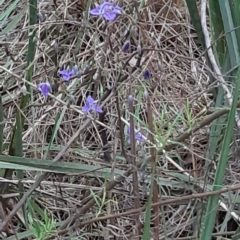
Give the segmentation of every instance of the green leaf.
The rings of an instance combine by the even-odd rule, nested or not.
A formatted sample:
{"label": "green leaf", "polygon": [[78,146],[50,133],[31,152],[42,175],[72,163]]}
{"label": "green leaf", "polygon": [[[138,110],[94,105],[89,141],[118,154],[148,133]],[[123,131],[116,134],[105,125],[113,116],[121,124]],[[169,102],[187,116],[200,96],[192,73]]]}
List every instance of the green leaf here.
{"label": "green leaf", "polygon": [[[240,69],[239,67],[237,74],[237,81],[236,87],[234,93],[233,101],[232,105],[228,118],[227,128],[225,134],[223,142],[223,146],[221,151],[220,156],[218,163],[214,181],[212,189],[212,191],[216,191],[221,189],[228,159],[229,150],[229,146],[231,142],[235,120],[235,116],[237,104],[238,96],[239,98],[240,80]],[[215,222],[219,197],[218,195],[213,195],[215,196],[210,196],[208,200],[207,209],[203,219],[202,230],[200,237],[200,240],[210,240],[214,226]]]}
{"label": "green leaf", "polygon": [[199,41],[202,46],[202,47],[205,51],[206,47],[204,37],[202,29],[200,17],[199,15],[197,6],[196,1],[188,0],[186,0],[187,5],[190,16],[191,17],[192,23],[197,34]]}
{"label": "green leaf", "polygon": [[3,36],[12,31],[13,31],[14,27],[15,29],[17,25],[20,21],[25,13],[27,9],[27,7],[24,7],[22,11],[19,12],[7,26],[2,30],[1,35]]}
{"label": "green leaf", "polygon": [[[208,144],[208,148],[206,156],[207,159],[214,159],[216,156],[218,148],[219,142],[221,141],[223,134],[223,129],[225,128],[227,121],[227,119],[225,115],[222,116],[214,120],[211,125],[210,131]],[[215,103],[215,109],[218,109],[224,106],[224,94],[225,94],[224,90],[220,87],[219,88]],[[223,68],[222,67],[223,73],[223,74],[227,72],[231,67],[229,54],[227,53]],[[224,79],[227,83],[231,81],[231,77],[225,77]],[[208,171],[208,167],[209,166],[205,165],[206,168],[205,173]]]}
{"label": "green leaf", "polygon": [[[96,174],[100,177],[104,177],[107,172],[107,177],[109,177],[111,172],[111,168],[99,168],[99,166],[94,166],[86,164],[82,164],[69,162],[53,162],[50,160],[36,159],[20,157],[12,156],[6,156],[0,155],[0,158],[1,168],[7,168],[14,169],[14,168],[18,169],[22,169],[36,171],[53,172],[58,173],[73,174],[77,174],[85,172],[87,176],[95,176],[96,178]],[[115,175],[122,174],[123,174],[123,171],[119,170],[116,169],[115,173],[117,174]]]}
{"label": "green leaf", "polygon": [[[2,29],[5,24],[5,23],[8,19],[10,15],[11,13],[12,15],[13,10],[15,10],[17,5],[19,2],[19,0],[15,0],[7,9],[4,9],[0,15],[0,28]],[[3,2],[0,2],[0,4],[1,6]],[[3,7],[2,5],[1,8]]]}
{"label": "green leaf", "polygon": [[46,159],[50,150],[52,147],[53,142],[55,137],[56,137],[58,129],[59,129],[61,123],[63,118],[66,111],[66,108],[64,108],[64,110],[60,113],[62,114],[58,113],[57,114],[57,115],[55,119],[55,122],[53,132],[49,143],[48,148],[44,156],[44,159]]}
{"label": "green leaf", "polygon": [[229,5],[229,1],[225,1],[219,0],[219,4],[221,12],[222,19],[226,36],[228,49],[231,63],[232,67],[235,67],[238,62],[239,64],[239,49],[236,34],[234,28],[235,30],[234,22],[233,22],[231,10]]}
{"label": "green leaf", "polygon": [[226,44],[225,35],[223,35],[224,31],[223,23],[222,21],[220,9],[218,1],[214,0],[210,0],[209,2],[209,6],[210,12],[209,10],[210,20],[211,34],[213,45],[213,50],[219,64],[221,66],[223,65],[225,54],[226,48]]}

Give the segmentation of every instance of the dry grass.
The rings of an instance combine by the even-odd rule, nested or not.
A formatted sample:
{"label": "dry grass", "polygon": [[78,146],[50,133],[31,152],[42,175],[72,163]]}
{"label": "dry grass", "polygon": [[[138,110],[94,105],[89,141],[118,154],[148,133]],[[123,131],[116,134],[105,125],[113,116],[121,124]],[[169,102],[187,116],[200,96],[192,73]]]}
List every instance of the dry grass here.
{"label": "dry grass", "polygon": [[[202,119],[210,111],[211,103],[208,93],[208,77],[205,70],[205,61],[197,44],[197,40],[189,20],[189,15],[183,1],[162,1],[162,5],[155,1],[149,1],[149,6],[145,5],[138,20],[134,20],[131,1],[119,1],[121,6],[124,6],[125,14],[120,16],[112,23],[106,24],[102,19],[90,16],[86,22],[83,15],[87,1],[40,1],[39,10],[46,19],[37,26],[37,51],[34,64],[33,84],[48,81],[54,86],[54,97],[61,97],[66,103],[72,95],[76,104],[71,104],[71,108],[67,108],[54,141],[55,150],[50,151],[48,159],[53,159],[57,153],[84,122],[86,118],[78,112],[85,103],[86,96],[90,94],[101,103],[106,112],[102,128],[95,120],[89,124],[62,158],[62,162],[74,162],[101,167],[110,166],[113,172],[110,178],[114,179],[114,170],[127,170],[130,166],[122,156],[122,144],[124,140],[126,154],[130,157],[130,146],[126,144],[126,139],[121,139],[118,108],[122,118],[129,122],[129,115],[127,98],[130,93],[134,99],[136,125],[145,135],[147,132],[147,123],[146,104],[143,93],[147,90],[151,100],[157,139],[163,143],[168,139],[174,139],[190,128],[196,122]],[[183,142],[183,146],[176,147],[157,157],[159,180],[162,200],[177,198],[202,191],[190,181],[176,165],[180,166],[197,180],[204,180],[205,152],[208,137],[207,128],[203,128]],[[81,239],[133,239],[134,215],[127,215],[108,220],[108,215],[113,213],[118,214],[134,208],[132,176],[128,176],[111,190],[111,202],[106,202],[99,214],[106,219],[89,224],[82,224],[95,217],[99,210],[97,205],[89,209],[85,215],[81,215],[76,223],[82,223],[79,228],[72,228],[68,236],[81,236]],[[83,207],[91,196],[90,189],[96,194],[108,179],[104,179],[104,175],[92,177],[83,174],[76,176],[51,174],[40,186],[34,198],[39,206],[51,213],[57,221],[63,221]],[[41,159],[48,144],[57,114],[64,111],[65,107],[54,100],[47,100],[35,91],[30,106],[26,113],[26,130],[23,137],[24,145],[24,156]],[[190,239],[196,229],[197,214],[201,205],[198,201],[189,199],[173,206],[169,205],[160,208],[159,212],[161,224],[160,229],[160,239]],[[4,41],[8,43],[8,49],[15,59],[8,67],[12,73],[25,77],[28,25],[27,13],[18,24],[14,31],[9,33]],[[5,128],[5,145],[9,144],[10,135],[15,114],[15,107],[19,100],[21,82],[5,72],[0,72],[4,87],[9,90],[4,94],[4,107],[7,120]],[[81,72],[89,65],[90,71],[79,78],[73,78],[69,84],[63,83],[56,73],[62,67],[78,65]],[[149,190],[150,165],[146,165],[144,169],[138,170],[141,207],[146,205]],[[149,146],[139,144],[137,148],[137,161],[141,161],[149,157]],[[26,187],[35,179],[35,172],[25,171]],[[102,153],[106,150],[103,145],[105,138],[100,134],[104,131],[107,137],[107,152],[110,152],[111,162],[106,162],[107,155]],[[122,47],[127,39],[131,42],[131,53],[122,53]],[[138,55],[134,53],[139,43],[142,47],[141,62],[138,67]],[[151,73],[151,80],[143,80],[142,73],[147,68]],[[3,53],[1,60],[2,66],[10,59]],[[16,8],[16,13],[21,10],[25,2],[21,0]],[[53,43],[58,42],[58,55],[54,52]],[[144,224],[144,210],[140,216],[140,221]],[[17,223],[15,218],[12,227]],[[176,123],[171,125],[177,119]]]}

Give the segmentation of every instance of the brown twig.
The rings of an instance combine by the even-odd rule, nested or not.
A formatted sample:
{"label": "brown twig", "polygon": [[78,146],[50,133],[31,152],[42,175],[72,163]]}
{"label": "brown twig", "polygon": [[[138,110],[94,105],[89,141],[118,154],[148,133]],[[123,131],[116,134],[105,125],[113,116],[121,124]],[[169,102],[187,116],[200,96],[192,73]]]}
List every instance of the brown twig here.
{"label": "brown twig", "polygon": [[[26,192],[10,213],[0,225],[0,233],[5,228],[8,223],[24,203],[27,199],[32,193],[41,183],[48,175],[48,173],[44,173],[39,177],[29,190],[30,191]],[[192,133],[197,131],[219,117],[229,112],[229,109],[222,109],[218,111],[213,113],[195,125],[191,131],[187,131],[176,139],[175,138],[175,142],[181,142],[191,135]],[[95,200],[92,199],[81,208],[79,212],[67,219],[60,228],[61,230],[65,229],[69,225],[70,225],[78,219],[81,214],[85,214],[87,210],[95,204]],[[90,119],[87,119],[85,123],[79,129],[71,138],[68,142],[66,146],[60,151],[53,161],[55,162],[59,160],[66,151],[79,135],[83,129],[85,129],[91,121]],[[132,173],[132,168],[130,168],[121,176],[116,179],[109,182],[106,187],[106,191],[111,190],[114,186]],[[165,150],[169,150],[175,146],[175,144],[171,143],[172,144],[166,145]],[[151,157],[138,163],[138,168],[146,161],[150,161]],[[103,194],[102,190],[98,195],[100,198]],[[163,153],[161,149],[158,153],[159,154]],[[240,100],[238,103],[238,108],[240,105]]]}
{"label": "brown twig", "polygon": [[[136,145],[134,119],[133,115],[134,115],[133,99],[132,95],[130,95],[129,94],[128,100],[130,116],[130,134],[131,154],[131,163],[133,167],[133,192],[135,209],[139,209],[140,205],[140,198],[139,194],[138,177],[136,160]],[[141,226],[139,220],[139,215],[136,215],[135,218],[135,225],[136,223],[135,231],[137,231],[133,233],[136,239],[140,239],[139,238],[141,231]],[[131,94],[132,90],[130,84],[130,94]]]}
{"label": "brown twig", "polygon": [[[209,124],[214,120],[219,117],[229,112],[229,109],[222,109],[218,111],[213,113],[198,123],[196,123],[195,127],[192,128],[191,131],[188,130],[183,134],[174,140],[174,142],[181,142],[188,138],[191,134],[197,131],[203,127]],[[86,213],[88,209],[92,207],[95,203],[95,199],[90,199],[89,202],[84,205],[79,211],[79,212],[74,215],[69,217],[63,224],[60,228],[60,230],[61,230],[65,229],[76,221],[81,215]],[[132,168],[131,168],[127,170],[126,170],[123,175],[119,176],[116,180],[112,180],[108,183],[106,187],[106,191],[108,191],[112,189],[116,184],[124,180],[124,178],[129,176],[132,172]],[[151,156],[142,161],[138,162],[137,167],[141,167],[144,162],[150,162],[151,160]],[[175,143],[169,143],[171,144],[165,146],[165,150],[169,150],[175,147]],[[97,194],[100,197],[104,196],[103,195],[103,191],[105,190],[103,190]],[[157,154],[162,154],[162,149],[157,152]],[[240,105],[240,100],[238,103],[238,108]]]}
{"label": "brown twig", "polygon": [[[25,193],[18,203],[15,205],[13,209],[0,225],[0,232],[6,227],[8,223],[16,213],[27,200],[28,198],[32,193],[41,183],[49,174],[50,173],[45,173],[40,176],[39,177],[29,190]],[[79,135],[82,131],[82,130],[86,128],[91,121],[90,119],[86,119],[85,123],[80,127],[76,133],[72,136],[68,142],[65,147],[62,148],[62,149],[54,159],[53,162],[59,161],[64,154],[75,140],[75,139],[79,137]]]}
{"label": "brown twig", "polygon": [[[152,207],[161,206],[174,205],[178,205],[182,202],[187,200],[200,199],[211,196],[215,195],[219,195],[230,191],[235,191],[239,189],[240,189],[240,184],[236,184],[227,188],[224,188],[220,190],[216,191],[201,193],[188,195],[186,196],[176,198],[163,201],[159,201],[151,205]],[[133,209],[121,213],[113,214],[106,216],[95,218],[92,219],[87,221],[81,222],[80,222],[74,226],[61,230],[57,232],[58,235],[62,235],[69,231],[69,230],[73,230],[75,228],[80,228],[91,224],[95,222],[103,221],[107,219],[120,218],[118,217],[126,216],[130,216],[134,214],[138,214],[146,210],[146,206],[143,207],[138,208],[140,209]],[[56,235],[50,237],[46,240],[54,239]]]}
{"label": "brown twig", "polygon": [[[157,179],[156,168],[156,149],[154,137],[154,129],[153,122],[154,122],[152,113],[151,102],[150,98],[147,92],[146,91],[145,95],[147,102],[147,114],[148,126],[150,131],[149,136],[149,138],[148,138],[152,144],[151,148],[150,149],[151,158],[152,176],[152,180],[153,180],[151,184],[152,184],[151,189],[152,187],[152,202],[154,203],[158,202],[158,195],[159,191],[157,182],[156,177]],[[159,208],[158,206],[154,206],[153,208],[154,228],[154,239],[159,239],[159,225],[160,219],[159,212]]]}

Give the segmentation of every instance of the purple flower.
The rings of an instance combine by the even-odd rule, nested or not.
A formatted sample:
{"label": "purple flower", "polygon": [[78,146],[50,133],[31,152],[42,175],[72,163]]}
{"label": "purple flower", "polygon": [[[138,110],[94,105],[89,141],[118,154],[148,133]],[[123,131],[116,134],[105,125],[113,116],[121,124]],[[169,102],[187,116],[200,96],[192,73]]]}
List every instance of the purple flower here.
{"label": "purple flower", "polygon": [[71,77],[75,75],[75,71],[73,70],[68,69],[59,71],[58,72],[64,80],[64,81],[68,81],[72,78]]}
{"label": "purple flower", "polygon": [[146,69],[143,74],[144,79],[146,80],[150,79],[151,75],[150,71],[147,69]]}
{"label": "purple flower", "polygon": [[103,111],[101,107],[101,106],[98,105],[94,99],[90,96],[88,96],[86,100],[86,104],[84,107],[83,105],[82,112],[86,114],[87,113],[91,112],[92,111],[100,113],[104,112]]}
{"label": "purple flower", "polygon": [[45,82],[47,83],[40,83],[38,86],[39,90],[41,91],[42,95],[46,97],[46,95],[47,97],[49,93],[52,92],[52,88],[50,84],[51,83]]}
{"label": "purple flower", "polygon": [[97,16],[103,16],[106,20],[111,21],[116,20],[114,19],[118,16],[117,15],[122,13],[122,8],[113,3],[108,2],[104,2],[98,6],[90,11],[91,14]]}
{"label": "purple flower", "polygon": [[[145,142],[146,139],[145,138],[140,132],[136,132],[135,130],[135,139],[139,141],[140,142]],[[130,137],[130,126],[129,125],[127,129],[127,133]],[[128,142],[130,145],[130,139],[129,137]]]}

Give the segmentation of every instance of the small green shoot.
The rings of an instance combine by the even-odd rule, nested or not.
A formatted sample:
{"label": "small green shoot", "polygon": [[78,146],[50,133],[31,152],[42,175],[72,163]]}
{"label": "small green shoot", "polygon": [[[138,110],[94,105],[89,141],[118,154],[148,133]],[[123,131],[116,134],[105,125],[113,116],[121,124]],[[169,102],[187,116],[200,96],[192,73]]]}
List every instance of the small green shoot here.
{"label": "small green shoot", "polygon": [[55,233],[56,229],[56,222],[53,217],[49,218],[48,215],[47,210],[44,210],[44,214],[43,221],[33,218],[30,213],[28,213],[28,217],[30,229],[31,229],[35,237],[39,240],[44,240],[48,237]]}

